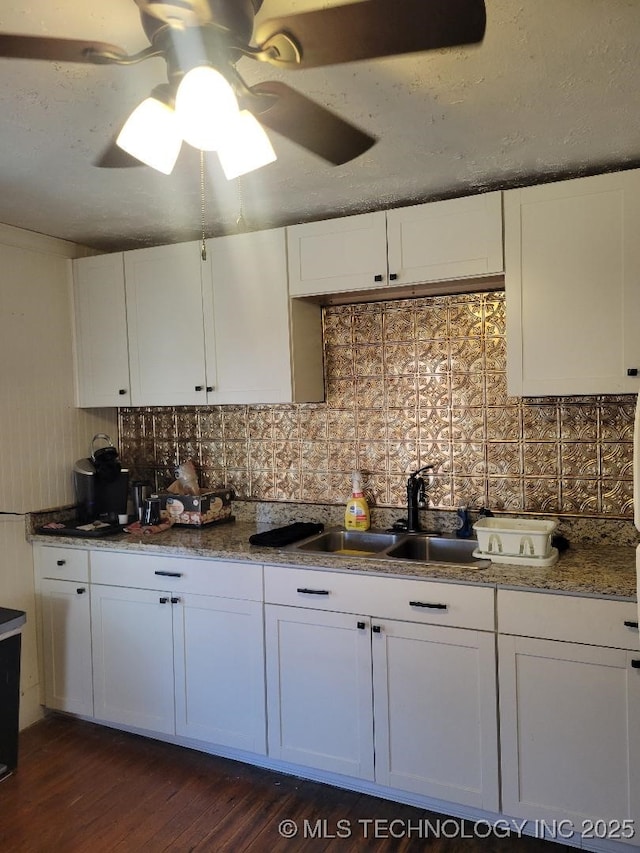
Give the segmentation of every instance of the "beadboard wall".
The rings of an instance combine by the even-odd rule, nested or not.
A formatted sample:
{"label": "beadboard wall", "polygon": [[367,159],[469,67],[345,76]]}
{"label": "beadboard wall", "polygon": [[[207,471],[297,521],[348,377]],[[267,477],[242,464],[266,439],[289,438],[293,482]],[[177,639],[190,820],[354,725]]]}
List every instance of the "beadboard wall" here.
{"label": "beadboard wall", "polygon": [[75,253],[73,245],[3,226],[0,233],[0,315],[2,322],[0,341],[0,382],[2,401],[0,412],[0,444],[3,461],[0,483],[0,512],[21,513],[74,502],[71,466],[78,457],[86,455],[92,435],[102,431],[117,435],[117,410],[81,410],[74,407],[74,376],[70,257]]}
{"label": "beadboard wall", "polygon": [[436,466],[429,494],[431,507],[446,509],[462,504],[505,511],[628,518],[632,517],[632,438],[635,399],[634,395],[522,399],[506,395],[504,292],[495,292],[325,307],[323,315],[327,403],[299,405],[133,408],[119,410],[120,451],[135,476],[151,480],[160,490],[172,480],[175,463],[191,458],[199,470],[202,487],[231,486],[240,498],[273,501],[343,504],[349,493],[351,470],[362,469],[369,501],[378,506],[403,507],[407,473],[428,462]]}

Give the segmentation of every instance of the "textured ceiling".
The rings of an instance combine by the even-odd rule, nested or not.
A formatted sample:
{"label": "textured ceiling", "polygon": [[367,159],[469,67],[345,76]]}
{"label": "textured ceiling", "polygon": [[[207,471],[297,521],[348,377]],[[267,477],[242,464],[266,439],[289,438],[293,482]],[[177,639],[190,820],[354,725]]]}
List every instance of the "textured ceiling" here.
{"label": "textured ceiling", "polygon": [[[227,183],[214,157],[208,162],[206,189],[206,233],[211,236],[236,231],[241,205],[246,228],[255,229],[574,175],[640,166],[640,2],[636,0],[487,0],[487,31],[482,45],[326,68],[284,72],[243,58],[238,67],[249,84],[268,79],[282,79],[380,138],[374,147],[351,163],[335,168],[272,132],[279,161],[238,181]],[[91,165],[134,106],[165,78],[164,60],[156,58],[130,68],[0,59],[0,222],[102,249],[115,250],[195,238],[200,234],[199,154],[185,145],[171,177],[146,169],[100,169]],[[99,40],[116,44],[133,53],[147,46],[134,0],[34,0],[0,8],[0,31]],[[318,0],[264,0],[261,17],[329,5]]]}

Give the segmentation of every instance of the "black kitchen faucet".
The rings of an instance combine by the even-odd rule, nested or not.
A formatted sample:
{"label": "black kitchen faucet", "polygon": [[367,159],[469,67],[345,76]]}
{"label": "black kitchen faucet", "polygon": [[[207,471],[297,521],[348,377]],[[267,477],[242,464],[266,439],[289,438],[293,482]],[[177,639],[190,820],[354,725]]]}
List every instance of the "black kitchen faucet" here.
{"label": "black kitchen faucet", "polygon": [[421,474],[429,470],[433,470],[434,466],[430,464],[420,468],[416,471],[411,473],[407,481],[407,532],[420,532],[419,513],[419,507],[426,502],[426,494],[427,484]]}

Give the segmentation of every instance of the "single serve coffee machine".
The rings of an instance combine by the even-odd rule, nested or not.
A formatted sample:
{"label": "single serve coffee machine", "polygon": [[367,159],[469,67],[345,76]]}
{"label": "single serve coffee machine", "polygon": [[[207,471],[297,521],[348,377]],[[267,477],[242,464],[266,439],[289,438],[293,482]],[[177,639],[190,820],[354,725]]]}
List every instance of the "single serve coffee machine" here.
{"label": "single serve coffee machine", "polygon": [[[98,520],[113,524],[118,524],[118,517],[127,513],[129,474],[128,469],[123,468],[118,457],[118,451],[107,434],[99,433],[93,437],[89,451],[89,457],[77,460],[73,469],[79,523],[88,523]],[[98,441],[104,445],[96,448]]]}

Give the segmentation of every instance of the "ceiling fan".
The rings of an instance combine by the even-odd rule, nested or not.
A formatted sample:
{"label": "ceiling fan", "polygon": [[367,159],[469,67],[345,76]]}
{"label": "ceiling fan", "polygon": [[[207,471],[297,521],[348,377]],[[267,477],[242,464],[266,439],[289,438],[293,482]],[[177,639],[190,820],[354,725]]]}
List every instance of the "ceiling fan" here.
{"label": "ceiling fan", "polygon": [[[243,56],[290,71],[481,42],[487,21],[483,0],[368,0],[273,18],[255,26],[254,19],[264,0],[135,0],[149,46],[132,56],[116,45],[100,42],[0,33],[0,57],[98,64],[131,65],[159,55],[166,61],[168,82],[155,87],[150,99],[161,106],[151,105],[163,123],[156,128],[152,114],[138,116],[140,125],[152,128],[156,149],[165,135],[173,138],[172,164],[160,171],[171,172],[183,138],[203,149],[197,133],[195,142],[176,127],[173,114],[179,111],[182,94],[191,71],[207,68],[210,86],[222,84],[222,99],[228,109],[225,116],[234,118],[242,112],[247,124],[270,144],[262,128],[271,129],[336,166],[357,157],[377,142],[373,136],[282,82],[270,81],[248,86],[235,66]],[[95,164],[103,167],[149,164],[161,167],[147,159],[126,153],[118,142],[111,143]],[[223,122],[212,111],[201,89],[196,97],[195,112],[219,127]],[[226,146],[230,155],[240,146],[232,144]]]}

